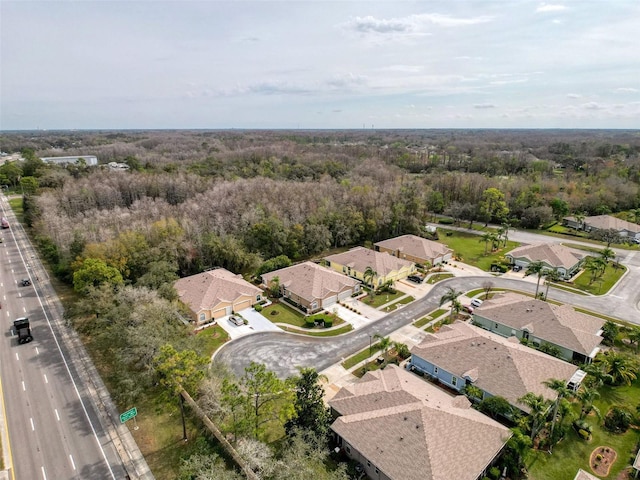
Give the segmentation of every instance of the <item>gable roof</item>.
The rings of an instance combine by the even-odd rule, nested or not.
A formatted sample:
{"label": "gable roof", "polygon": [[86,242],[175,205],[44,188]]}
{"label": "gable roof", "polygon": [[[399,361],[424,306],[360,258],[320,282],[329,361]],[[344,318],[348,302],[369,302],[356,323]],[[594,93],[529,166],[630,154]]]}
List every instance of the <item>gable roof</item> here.
{"label": "gable roof", "polygon": [[415,257],[429,260],[446,254],[452,252],[446,245],[413,235],[404,235],[375,243],[374,245],[388,249],[395,250]]}
{"label": "gable roof", "polygon": [[403,268],[413,265],[413,262],[395,257],[385,252],[379,252],[362,247],[356,247],[345,252],[325,257],[327,261],[350,267],[357,272],[363,272],[370,266],[377,274],[377,276],[385,276],[394,271],[398,271]]}
{"label": "gable roof", "polygon": [[598,333],[606,321],[596,317],[578,312],[568,305],[556,305],[511,292],[497,294],[474,310],[474,314],[518,330],[526,330],[536,337],[585,355],[589,356],[602,340]]}
{"label": "gable roof", "polygon": [[574,266],[588,254],[578,250],[569,248],[559,244],[548,244],[536,244],[520,246],[512,250],[506,254],[514,258],[525,258],[530,262],[541,261],[553,267],[560,267],[568,269]]}
{"label": "gable roof", "polygon": [[333,430],[356,449],[391,480],[475,480],[497,455],[512,434],[507,428],[471,408],[468,400],[463,396],[453,396],[396,366],[390,365],[383,370],[368,372],[358,383],[344,387],[329,403],[337,411],[342,414],[332,425]]}
{"label": "gable roof", "polygon": [[319,299],[324,299],[329,296],[338,294],[346,289],[355,287],[359,282],[356,280],[324,267],[318,265],[312,262],[305,262],[271,272],[262,275],[263,284],[267,285],[274,277],[278,277],[280,285],[285,287],[294,294],[310,302]]}
{"label": "gable roof", "polygon": [[524,411],[528,411],[526,407],[518,403],[518,399],[530,391],[547,399],[555,400],[557,393],[542,383],[552,378],[569,381],[578,369],[575,365],[520,344],[515,338],[508,339],[465,323],[456,323],[442,328],[437,334],[430,334],[418,345],[411,348],[411,353],[460,378],[468,378],[476,386],[494,396],[500,396]]}
{"label": "gable roof", "polygon": [[619,231],[626,230],[635,233],[640,233],[640,225],[626,221],[610,215],[601,215],[595,216],[585,217],[584,222],[587,225],[593,228],[600,229],[613,229]]}
{"label": "gable roof", "polygon": [[181,301],[189,306],[192,311],[196,313],[202,310],[210,310],[222,302],[232,303],[242,296],[254,297],[262,293],[261,289],[244,280],[241,275],[234,274],[225,269],[219,268],[177,280],[174,284],[176,290]]}

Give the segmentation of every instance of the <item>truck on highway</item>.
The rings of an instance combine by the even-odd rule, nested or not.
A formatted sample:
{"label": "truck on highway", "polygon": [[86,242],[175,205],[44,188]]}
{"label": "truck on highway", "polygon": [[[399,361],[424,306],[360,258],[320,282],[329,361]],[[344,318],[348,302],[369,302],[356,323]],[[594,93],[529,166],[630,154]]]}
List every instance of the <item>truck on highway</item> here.
{"label": "truck on highway", "polygon": [[2,217],[1,221],[0,219],[0,224],[2,229],[7,229],[9,228],[9,224],[8,220],[4,217]]}
{"label": "truck on highway", "polygon": [[25,317],[22,317],[14,320],[14,327],[18,336],[18,343],[23,344],[31,342],[33,338],[30,327],[29,319]]}

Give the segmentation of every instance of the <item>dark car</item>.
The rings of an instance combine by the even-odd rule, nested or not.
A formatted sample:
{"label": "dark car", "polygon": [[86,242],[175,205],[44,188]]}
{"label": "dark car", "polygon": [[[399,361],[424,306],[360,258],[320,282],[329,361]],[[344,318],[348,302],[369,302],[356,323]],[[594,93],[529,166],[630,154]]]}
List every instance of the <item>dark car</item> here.
{"label": "dark car", "polygon": [[514,265],[512,270],[515,272],[518,272],[522,270],[522,266],[518,265]]}
{"label": "dark car", "polygon": [[473,308],[472,306],[468,305],[463,305],[462,308],[463,311],[467,313],[472,314],[474,309]]}
{"label": "dark car", "polygon": [[20,282],[21,286],[30,286],[31,284],[31,283],[30,279],[26,278],[23,278]]}
{"label": "dark car", "polygon": [[411,275],[407,277],[407,279],[415,283],[422,283],[422,278],[416,275]]}

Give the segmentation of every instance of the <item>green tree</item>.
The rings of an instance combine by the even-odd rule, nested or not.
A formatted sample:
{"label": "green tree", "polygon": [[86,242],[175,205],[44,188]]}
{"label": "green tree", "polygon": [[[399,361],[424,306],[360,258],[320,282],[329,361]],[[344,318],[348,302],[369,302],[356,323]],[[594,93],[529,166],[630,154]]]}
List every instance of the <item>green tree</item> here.
{"label": "green tree", "polygon": [[507,400],[499,396],[491,396],[483,399],[478,405],[478,410],[495,419],[501,417],[510,418],[514,413],[513,407],[509,403]]}
{"label": "green tree", "polygon": [[104,261],[93,258],[87,258],[82,263],[80,267],[74,272],[73,277],[74,291],[81,293],[86,293],[89,287],[97,287],[105,283],[113,286],[122,285],[124,282],[121,274],[116,268],[108,266]]}
{"label": "green tree", "polygon": [[542,382],[546,387],[552,390],[556,393],[556,398],[553,404],[553,409],[551,425],[551,431],[550,436],[553,442],[553,436],[556,423],[558,410],[560,403],[563,398],[568,397],[573,393],[567,386],[565,381],[557,379],[550,379]]}
{"label": "green tree", "polygon": [[38,190],[39,186],[38,180],[34,177],[30,176],[23,176],[20,180],[20,184],[24,195],[32,195],[36,194],[37,190]]}
{"label": "green tree", "polygon": [[363,274],[363,279],[366,285],[371,286],[369,287],[373,290],[374,288],[373,281],[376,276],[377,276],[377,272],[370,266],[367,266]]}
{"label": "green tree", "polygon": [[440,297],[439,307],[448,302],[451,302],[451,306],[450,317],[452,320],[455,311],[456,314],[459,313],[462,307],[460,302],[458,299],[463,293],[462,291],[458,291],[451,287],[447,287],[447,292]]}
{"label": "green tree", "polygon": [[605,371],[605,365],[601,363],[595,362],[597,363],[590,363],[582,366],[581,369],[587,373],[586,383],[591,387],[595,389],[599,388],[606,383],[612,383],[613,379],[611,375]]}
{"label": "green tree", "polygon": [[568,215],[569,211],[569,204],[565,201],[557,197],[550,200],[549,205],[552,209],[553,215],[556,221],[560,221],[564,217]]}
{"label": "green tree", "polygon": [[484,190],[479,206],[481,216],[485,219],[485,227],[492,220],[502,221],[507,216],[509,212],[505,199],[505,194],[496,188],[492,187]]}
{"label": "green tree", "polygon": [[605,322],[602,328],[603,343],[610,346],[613,346],[618,335],[620,330],[618,324],[609,320]]}
{"label": "green tree", "polygon": [[594,404],[595,400],[600,397],[600,395],[597,389],[588,387],[583,385],[578,391],[575,396],[579,401],[581,405],[580,419],[584,419],[587,415],[588,416],[593,410],[600,419],[601,415],[600,411]]}
{"label": "green tree", "polygon": [[615,251],[610,248],[605,248],[600,251],[600,256],[604,261],[604,262],[608,264],[608,262],[616,257],[616,255]]}
{"label": "green tree", "polygon": [[511,475],[511,478],[518,478],[525,466],[524,459],[527,453],[531,448],[533,444],[531,439],[518,428],[514,426],[511,430],[513,434],[506,444],[506,451],[504,457],[509,467],[508,470]]}
{"label": "green tree", "polygon": [[551,270],[546,271],[545,275],[545,279],[546,287],[544,299],[547,301],[549,288],[552,282],[553,283],[558,282],[561,278],[559,271],[555,268]]}
{"label": "green tree", "polygon": [[461,392],[468,397],[470,401],[474,403],[482,401],[484,394],[483,390],[476,386],[470,383],[464,386]]}
{"label": "green tree", "polygon": [[636,327],[632,327],[631,331],[627,334],[627,336],[631,345],[635,345],[636,347],[636,351],[637,353],[639,346],[640,348],[640,328]]}
{"label": "green tree", "polygon": [[299,375],[295,380],[295,386],[294,415],[285,425],[287,434],[291,434],[293,429],[297,428],[314,432],[320,438],[324,438],[328,436],[331,419],[330,412],[324,403],[324,390],[320,384],[321,377],[314,368],[302,368]]}
{"label": "green tree", "polygon": [[487,255],[488,245],[490,243],[494,244],[497,238],[495,234],[492,232],[485,232],[481,237],[479,241],[480,242],[484,242],[485,246],[484,253],[485,257]]}
{"label": "green tree", "polygon": [[531,392],[529,392],[522,397],[518,399],[518,404],[519,403],[529,408],[529,413],[527,417],[527,421],[531,440],[534,441],[545,423],[551,403],[550,401],[546,400],[540,395],[536,395]]}
{"label": "green tree", "polygon": [[188,440],[184,412],[184,399],[182,395],[182,390],[193,393],[197,390],[200,383],[204,377],[205,373],[204,369],[209,363],[208,359],[200,356],[193,350],[189,350],[177,351],[171,344],[165,344],[161,349],[155,360],[155,368],[160,380],[160,384],[169,389],[172,394],[178,396],[179,400],[183,430],[183,441]]}
{"label": "green tree", "polygon": [[17,162],[7,162],[0,166],[0,173],[6,176],[7,181],[13,186],[17,186],[23,174],[23,170]]}
{"label": "green tree", "polygon": [[603,364],[605,372],[611,376],[614,385],[620,385],[622,384],[631,385],[634,380],[636,380],[639,368],[638,363],[634,358],[624,354],[612,351],[608,351],[597,356],[596,361]]}
{"label": "green tree", "polygon": [[383,358],[386,360],[388,351],[391,346],[392,342],[389,336],[385,337],[379,334],[374,334],[374,338],[378,339],[377,343],[379,348],[382,353]]}
{"label": "green tree", "polygon": [[535,298],[538,298],[538,294],[541,277],[543,276],[543,272],[545,268],[543,263],[540,261],[536,261],[529,263],[525,272],[525,277],[533,274],[537,275],[537,281],[535,294]]}

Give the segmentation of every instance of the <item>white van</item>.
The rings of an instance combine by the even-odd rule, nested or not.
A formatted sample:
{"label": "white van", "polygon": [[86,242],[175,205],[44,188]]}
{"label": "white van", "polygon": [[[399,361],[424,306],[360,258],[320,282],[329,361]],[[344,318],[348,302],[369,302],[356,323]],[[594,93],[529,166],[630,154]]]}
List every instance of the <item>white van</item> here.
{"label": "white van", "polygon": [[471,306],[476,307],[476,308],[481,306],[483,302],[480,300],[476,298],[475,298],[470,301]]}

